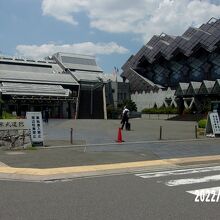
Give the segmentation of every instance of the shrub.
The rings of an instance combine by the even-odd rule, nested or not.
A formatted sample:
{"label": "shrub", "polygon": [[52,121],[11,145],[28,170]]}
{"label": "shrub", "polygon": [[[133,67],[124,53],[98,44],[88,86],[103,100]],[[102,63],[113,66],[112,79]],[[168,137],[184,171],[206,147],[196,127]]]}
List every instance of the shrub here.
{"label": "shrub", "polygon": [[183,111],[183,114],[192,114],[193,113],[191,109],[187,108],[186,107]]}
{"label": "shrub", "polygon": [[154,107],[155,108],[149,108],[151,109],[146,108],[142,110],[142,113],[149,114],[176,114],[178,113],[178,109],[177,108],[169,107],[162,107],[158,108]]}
{"label": "shrub", "polygon": [[110,119],[116,119],[120,118],[121,110],[113,107],[114,106],[110,105],[108,106],[107,107],[107,117]]}
{"label": "shrub", "polygon": [[2,119],[16,119],[16,116],[13,115],[7,112],[3,111],[2,115]]}
{"label": "shrub", "polygon": [[201,119],[198,123],[198,127],[201,128],[205,128],[207,123],[207,119]]}

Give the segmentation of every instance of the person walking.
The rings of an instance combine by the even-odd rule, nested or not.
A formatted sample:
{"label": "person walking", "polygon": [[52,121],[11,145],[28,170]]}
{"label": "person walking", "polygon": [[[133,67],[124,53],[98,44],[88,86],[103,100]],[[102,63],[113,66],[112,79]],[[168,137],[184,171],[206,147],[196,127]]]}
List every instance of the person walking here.
{"label": "person walking", "polygon": [[129,116],[129,111],[127,107],[125,105],[122,113],[122,117],[121,124],[122,124],[121,129],[123,130],[125,123],[127,125],[128,124]]}
{"label": "person walking", "polygon": [[45,111],[45,123],[48,123],[49,115],[49,111],[48,107]]}

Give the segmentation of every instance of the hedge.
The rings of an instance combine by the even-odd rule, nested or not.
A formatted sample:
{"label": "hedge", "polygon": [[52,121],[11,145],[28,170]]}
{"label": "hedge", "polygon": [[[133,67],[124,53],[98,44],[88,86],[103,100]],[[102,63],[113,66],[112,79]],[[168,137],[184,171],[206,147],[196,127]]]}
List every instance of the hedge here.
{"label": "hedge", "polygon": [[2,116],[1,118],[4,119],[16,119],[17,117],[7,112],[3,111]]}
{"label": "hedge", "polygon": [[177,108],[167,107],[161,107],[159,108],[146,108],[142,110],[142,113],[147,114],[178,114],[178,110]]}

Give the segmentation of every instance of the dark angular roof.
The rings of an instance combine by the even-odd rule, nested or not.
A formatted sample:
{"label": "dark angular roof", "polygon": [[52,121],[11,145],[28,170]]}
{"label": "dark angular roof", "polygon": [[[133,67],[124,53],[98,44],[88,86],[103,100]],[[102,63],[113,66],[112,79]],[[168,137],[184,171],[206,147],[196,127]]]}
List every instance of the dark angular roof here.
{"label": "dark angular roof", "polygon": [[220,19],[211,18],[206,24],[202,24],[199,28],[190,27],[184,32],[182,36],[178,36],[174,37],[163,33],[159,36],[153,36],[150,41],[139,50],[136,55],[132,55],[122,67],[124,71],[128,70],[131,68],[136,68],[137,65],[142,57],[144,56],[149,63],[153,63],[156,59],[157,61],[158,54],[161,54],[165,59],[169,60],[173,57],[176,50],[180,50],[184,55],[189,57],[193,52],[194,48],[199,45],[209,52],[211,52],[216,49],[216,45],[220,40]]}

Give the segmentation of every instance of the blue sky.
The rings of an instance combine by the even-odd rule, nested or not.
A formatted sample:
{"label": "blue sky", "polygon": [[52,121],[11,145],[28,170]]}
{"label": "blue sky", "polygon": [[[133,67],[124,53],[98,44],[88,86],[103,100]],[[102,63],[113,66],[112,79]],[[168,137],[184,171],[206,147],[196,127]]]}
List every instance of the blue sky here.
{"label": "blue sky", "polygon": [[59,51],[95,55],[99,66],[107,73],[113,72],[114,66],[120,68],[132,54],[136,53],[154,34],[159,34],[163,32],[174,35],[182,34],[187,27],[192,25],[197,26],[209,20],[212,16],[219,18],[220,14],[220,0],[205,0],[201,1],[197,0],[140,0],[138,1],[128,0],[37,0],[0,0],[0,48],[1,54],[15,56],[30,57],[39,59]]}

